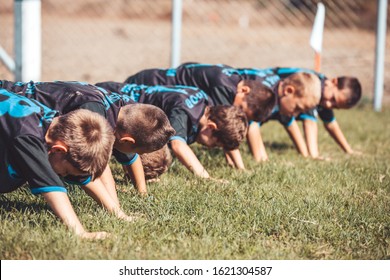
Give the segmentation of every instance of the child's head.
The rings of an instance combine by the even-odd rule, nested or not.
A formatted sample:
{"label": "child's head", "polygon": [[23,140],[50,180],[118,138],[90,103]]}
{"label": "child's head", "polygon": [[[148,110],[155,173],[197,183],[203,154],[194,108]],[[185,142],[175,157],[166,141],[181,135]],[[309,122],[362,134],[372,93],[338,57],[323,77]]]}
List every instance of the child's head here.
{"label": "child's head", "polygon": [[236,149],[245,137],[248,125],[247,117],[241,108],[235,106],[217,105],[219,106],[207,107],[204,114],[205,121],[200,127],[196,142],[209,147],[213,147],[217,146],[222,147],[226,150],[231,150]]}
{"label": "child's head", "polygon": [[321,83],[319,78],[315,74],[300,72],[289,76],[283,79],[280,83],[278,89],[279,109],[281,114],[288,116],[294,116],[311,109],[319,104],[321,96]]}
{"label": "child's head", "polygon": [[112,128],[104,118],[98,114],[84,109],[80,109],[58,117],[53,120],[47,132],[46,138],[49,148],[49,160],[55,172],[61,176],[74,175],[76,176],[81,175],[88,174],[95,178],[99,177],[103,172],[107,165],[111,155],[114,138]]}
{"label": "child's head", "polygon": [[277,98],[270,88],[263,85],[259,81],[246,79],[240,82],[237,87],[237,93],[233,105],[240,107],[245,113],[249,121],[250,120],[259,121],[263,121],[271,115],[272,111],[275,106],[277,102]]}
{"label": "child's head", "polygon": [[140,156],[142,164],[144,169],[145,179],[149,181],[158,178],[162,174],[166,172],[172,163],[172,156],[167,145],[160,149],[151,153],[145,153]]}
{"label": "child's head", "polygon": [[348,109],[352,107],[357,104],[361,97],[361,85],[357,78],[353,77],[349,77],[341,76],[343,77],[338,77],[331,80],[326,80],[325,83],[323,93],[321,98],[320,105],[325,108],[330,109],[334,108],[337,109]]}
{"label": "child's head", "polygon": [[162,148],[168,142],[169,138],[175,134],[175,131],[172,127],[165,113],[159,108],[155,106],[147,104],[130,104],[121,108],[116,125],[115,133],[116,139],[114,147],[122,153],[149,153]]}

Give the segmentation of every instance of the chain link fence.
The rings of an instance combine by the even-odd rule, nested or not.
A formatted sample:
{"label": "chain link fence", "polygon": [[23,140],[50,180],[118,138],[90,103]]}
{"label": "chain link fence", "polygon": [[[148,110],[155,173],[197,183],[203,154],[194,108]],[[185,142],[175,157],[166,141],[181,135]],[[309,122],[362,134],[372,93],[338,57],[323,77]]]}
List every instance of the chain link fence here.
{"label": "chain link fence", "polygon": [[[172,0],[42,0],[42,80],[78,80],[94,83],[107,80],[122,81],[128,76],[145,68],[170,66],[171,20]],[[183,0],[183,14],[181,62],[192,61],[206,63],[222,63],[237,67],[264,67],[285,66],[314,68],[314,52],[308,44],[318,1],[308,0]],[[322,0],[326,8],[326,16],[323,46],[322,72],[331,77],[338,75],[355,75],[361,80],[365,96],[372,98],[374,73],[376,16],[377,0]],[[14,20],[12,0],[0,0],[0,44],[9,54],[13,54],[13,44]],[[13,75],[0,62],[0,78],[14,80]],[[390,74],[385,71],[385,93],[384,100],[390,101],[389,83]],[[389,68],[390,61],[389,40],[387,40],[385,70]]]}

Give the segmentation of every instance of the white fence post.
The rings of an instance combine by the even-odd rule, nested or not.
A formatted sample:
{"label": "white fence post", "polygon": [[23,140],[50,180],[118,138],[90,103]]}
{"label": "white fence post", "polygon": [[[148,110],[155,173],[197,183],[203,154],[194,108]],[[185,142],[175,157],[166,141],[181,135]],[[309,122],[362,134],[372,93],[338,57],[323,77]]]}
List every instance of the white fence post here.
{"label": "white fence post", "polygon": [[171,45],[171,67],[173,68],[177,67],[180,63],[181,42],[181,38],[182,16],[182,0],[172,0],[172,24]]}
{"label": "white fence post", "polygon": [[375,70],[374,98],[374,111],[381,111],[384,86],[384,71],[385,59],[386,37],[387,11],[387,0],[378,0],[377,3],[378,7],[377,12],[378,19],[377,20],[377,26],[376,47]]}
{"label": "white fence post", "polygon": [[41,0],[15,0],[14,4],[15,22],[15,81],[25,81],[34,80],[39,81],[41,77]]}

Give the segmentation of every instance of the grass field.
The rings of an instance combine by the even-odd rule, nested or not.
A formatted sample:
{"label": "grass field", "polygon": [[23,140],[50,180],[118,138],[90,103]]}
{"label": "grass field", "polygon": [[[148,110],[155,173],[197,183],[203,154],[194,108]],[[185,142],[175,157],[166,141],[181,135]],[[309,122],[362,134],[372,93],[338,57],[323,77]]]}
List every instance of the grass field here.
{"label": "grass field", "polygon": [[120,199],[126,212],[137,212],[145,214],[145,218],[132,224],[119,221],[101,209],[79,188],[70,188],[69,195],[78,215],[87,229],[98,231],[104,230],[113,233],[109,239],[98,241],[87,241],[79,239],[70,233],[49,210],[42,199],[31,195],[27,187],[12,193],[0,196],[0,259],[261,259],[390,259],[390,108],[385,108],[382,113],[375,113],[368,104],[355,109],[336,112],[336,116],[351,146],[364,153],[360,156],[349,156],[344,154],[320,126],[319,144],[322,154],[331,157],[332,161],[316,161],[300,157],[296,152],[281,125],[276,122],[267,123],[262,130],[270,161],[261,165],[253,163],[245,144],[241,148],[248,171],[243,173],[227,168],[221,151],[215,150],[208,151],[194,144],[194,149],[212,176],[229,180],[230,184],[220,184],[196,179],[176,161],[168,173],[163,175],[160,182],[148,186],[151,197],[141,199],[123,178],[118,165],[113,162],[114,175],[118,182]]}

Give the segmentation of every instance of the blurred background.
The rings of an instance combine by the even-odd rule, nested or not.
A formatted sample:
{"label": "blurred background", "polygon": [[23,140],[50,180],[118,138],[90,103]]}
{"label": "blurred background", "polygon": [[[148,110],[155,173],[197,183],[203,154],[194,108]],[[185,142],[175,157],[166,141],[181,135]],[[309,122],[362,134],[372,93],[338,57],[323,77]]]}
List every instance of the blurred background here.
{"label": "blurred background", "polygon": [[[42,80],[78,80],[93,83],[110,80],[123,81],[130,75],[143,69],[158,67],[170,67],[171,28],[172,0],[42,0]],[[308,0],[183,0],[181,55],[181,62],[222,63],[235,67],[267,67],[284,66],[314,68],[314,52],[309,45],[309,41],[318,1]],[[322,58],[322,71],[329,77],[340,75],[349,75],[358,77],[362,83],[365,99],[373,98],[375,51],[375,39],[377,19],[377,0],[322,0],[326,8],[326,14]],[[0,44],[13,58],[14,54],[14,23],[13,0],[0,0]],[[390,103],[390,95],[389,88],[390,74],[386,71],[390,64],[390,40],[386,44],[385,84],[384,103]],[[13,75],[0,61],[0,79],[14,80]]]}

